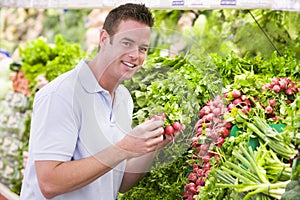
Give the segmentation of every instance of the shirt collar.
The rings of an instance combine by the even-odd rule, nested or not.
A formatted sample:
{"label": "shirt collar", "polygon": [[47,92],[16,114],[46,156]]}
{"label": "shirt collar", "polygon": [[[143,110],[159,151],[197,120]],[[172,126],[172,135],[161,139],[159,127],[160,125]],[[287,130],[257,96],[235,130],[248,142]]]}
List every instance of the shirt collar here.
{"label": "shirt collar", "polygon": [[83,87],[86,91],[90,93],[94,93],[106,91],[100,86],[97,80],[91,70],[87,64],[85,60],[81,60],[78,66],[78,76],[81,83]]}
{"label": "shirt collar", "polygon": [[[78,65],[78,70],[77,68],[78,74],[79,79],[81,83],[81,84],[85,90],[89,93],[100,93],[105,92],[103,93],[108,93],[108,91],[101,87],[98,82],[91,70],[87,64],[85,60],[81,60],[79,64]],[[120,85],[119,85],[116,90],[115,93],[115,104],[121,100],[123,95]]]}

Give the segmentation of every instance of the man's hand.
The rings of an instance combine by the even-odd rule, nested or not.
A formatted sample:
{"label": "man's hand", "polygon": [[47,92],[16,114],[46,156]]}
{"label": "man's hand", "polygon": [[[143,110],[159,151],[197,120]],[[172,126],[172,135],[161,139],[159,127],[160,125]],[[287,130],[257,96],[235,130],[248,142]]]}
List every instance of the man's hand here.
{"label": "man's hand", "polygon": [[116,144],[116,145],[128,154],[128,158],[136,157],[155,151],[160,147],[162,143],[165,143],[164,139],[162,134],[164,130],[163,127],[163,122],[164,121],[151,119],[152,120],[148,120],[141,124],[137,126],[120,141]]}

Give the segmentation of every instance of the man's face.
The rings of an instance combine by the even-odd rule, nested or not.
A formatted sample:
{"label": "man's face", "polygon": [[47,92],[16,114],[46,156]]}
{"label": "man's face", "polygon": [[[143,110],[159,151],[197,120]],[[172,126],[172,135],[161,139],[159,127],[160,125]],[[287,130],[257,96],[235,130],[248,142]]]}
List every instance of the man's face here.
{"label": "man's face", "polygon": [[127,20],[125,21],[121,21],[115,35],[109,37],[105,42],[105,46],[102,52],[105,54],[105,58],[111,78],[121,80],[125,80],[130,79],[133,75],[142,65],[146,57],[149,46],[151,34],[151,28],[144,24],[131,20]]}

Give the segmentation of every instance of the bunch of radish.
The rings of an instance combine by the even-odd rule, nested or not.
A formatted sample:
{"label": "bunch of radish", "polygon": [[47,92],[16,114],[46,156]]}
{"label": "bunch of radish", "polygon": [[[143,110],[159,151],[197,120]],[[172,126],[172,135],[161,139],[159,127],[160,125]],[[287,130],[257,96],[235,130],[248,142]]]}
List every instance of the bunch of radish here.
{"label": "bunch of radish", "polygon": [[224,142],[225,142],[225,138],[229,136],[232,125],[231,122],[224,121],[223,116],[228,110],[223,102],[223,97],[218,96],[213,100],[208,101],[205,105],[199,112],[199,119],[196,124],[195,128],[196,134],[191,140],[191,145],[194,151],[192,158],[197,161],[193,164],[193,169],[188,176],[188,183],[184,186],[183,199],[193,200],[195,195],[197,195],[200,191],[199,189],[205,185],[205,181],[208,177],[209,171],[218,163],[219,155],[216,153],[215,148],[221,148]]}
{"label": "bunch of radish", "polygon": [[[227,99],[228,103],[227,111],[230,112],[233,108],[237,108],[242,109],[242,111],[246,113],[249,112],[254,105],[253,104],[250,100],[251,99],[248,99],[246,95],[241,92],[241,90],[235,89],[233,89],[233,90],[226,93],[225,94],[225,98]],[[257,98],[255,97],[253,98],[257,100]]]}
{"label": "bunch of radish", "polygon": [[289,104],[293,102],[296,94],[300,91],[300,82],[298,83],[294,82],[289,78],[282,77],[284,78],[274,77],[276,78],[272,78],[271,82],[266,84],[262,86],[263,91],[266,95],[264,96],[268,96],[267,101],[263,102],[262,103],[262,107],[264,108],[266,115],[267,113],[267,118],[270,118],[274,120],[272,121],[276,121],[279,119],[280,105],[285,102],[285,103]]}
{"label": "bunch of radish", "polygon": [[181,131],[182,129],[182,124],[179,122],[178,121],[170,122],[170,119],[167,119],[167,115],[165,113],[161,113],[161,114],[152,115],[149,119],[161,120],[164,121],[164,130],[163,135],[169,135],[173,137],[175,133],[175,131]]}
{"label": "bunch of radish", "polygon": [[287,95],[292,95],[298,93],[296,92],[300,92],[300,81],[298,84],[295,82],[293,82],[290,78],[282,77],[284,78],[276,77],[271,80],[271,83],[266,84],[263,86],[263,90],[272,90],[276,93],[284,92]]}
{"label": "bunch of radish", "polygon": [[216,152],[216,148],[221,148],[226,139],[230,134],[233,124],[230,122],[224,120],[224,115],[231,112],[235,108],[240,109],[245,113],[249,112],[254,105],[246,96],[240,91],[242,90],[234,89],[230,91],[225,93],[224,96],[218,96],[211,100],[206,103],[205,106],[200,109],[199,114],[199,119],[196,124],[195,128],[196,134],[191,141],[191,145],[194,150],[194,154],[192,156],[193,159],[197,160],[193,165],[193,169],[190,173],[188,177],[188,182],[185,186],[185,189],[183,193],[183,199],[193,200],[195,195],[199,194],[200,188],[205,185],[205,181],[208,177],[209,172],[218,162],[219,156]]}
{"label": "bunch of radish", "polygon": [[196,164],[195,165],[194,163],[192,172],[190,173],[188,177],[189,183],[186,184],[184,188],[183,197],[183,199],[192,200],[195,198],[193,196],[199,193],[199,188],[205,186],[205,178],[209,177],[208,176],[208,170],[206,171],[202,169]]}

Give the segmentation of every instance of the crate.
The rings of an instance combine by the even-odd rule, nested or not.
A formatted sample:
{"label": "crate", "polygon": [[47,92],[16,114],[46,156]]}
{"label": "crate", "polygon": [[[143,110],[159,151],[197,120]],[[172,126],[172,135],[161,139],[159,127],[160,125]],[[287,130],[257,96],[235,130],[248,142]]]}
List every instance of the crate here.
{"label": "crate", "polygon": [[[248,142],[248,146],[251,146],[252,149],[255,150],[255,148],[259,146],[259,141],[257,137],[251,137]],[[281,133],[283,129],[285,126],[285,124],[269,124],[270,127],[274,128],[277,132]],[[241,130],[235,125],[234,125],[231,130],[230,135],[231,136],[235,137],[237,132],[237,131]]]}

